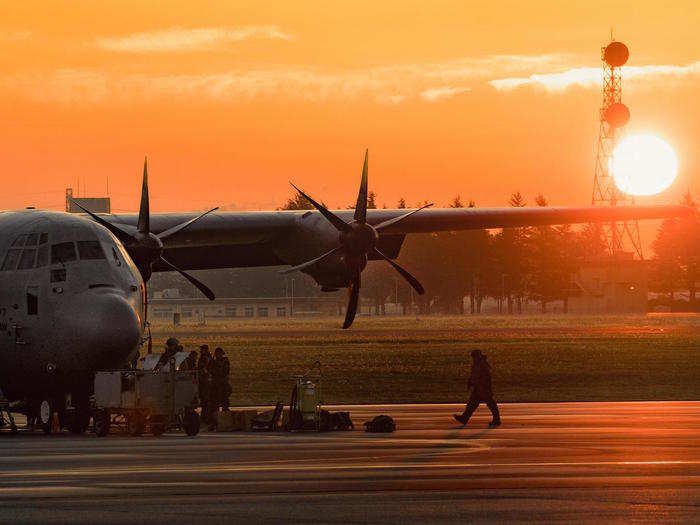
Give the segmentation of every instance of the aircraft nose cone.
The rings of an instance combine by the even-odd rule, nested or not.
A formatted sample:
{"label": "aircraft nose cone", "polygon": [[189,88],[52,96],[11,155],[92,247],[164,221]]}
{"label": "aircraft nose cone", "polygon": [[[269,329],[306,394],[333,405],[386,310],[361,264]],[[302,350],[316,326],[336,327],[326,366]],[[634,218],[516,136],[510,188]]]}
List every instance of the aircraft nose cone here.
{"label": "aircraft nose cone", "polygon": [[68,312],[73,335],[83,348],[79,352],[84,358],[83,366],[96,370],[123,367],[130,356],[139,346],[141,334],[139,320],[135,310],[123,296],[116,293],[94,293],[88,292],[79,298],[74,307]]}
{"label": "aircraft nose cone", "polygon": [[107,294],[96,298],[91,309],[92,328],[88,333],[88,340],[92,341],[91,345],[94,351],[104,359],[108,366],[122,366],[131,353],[138,347],[141,335],[138,317],[133,307],[121,295]]}

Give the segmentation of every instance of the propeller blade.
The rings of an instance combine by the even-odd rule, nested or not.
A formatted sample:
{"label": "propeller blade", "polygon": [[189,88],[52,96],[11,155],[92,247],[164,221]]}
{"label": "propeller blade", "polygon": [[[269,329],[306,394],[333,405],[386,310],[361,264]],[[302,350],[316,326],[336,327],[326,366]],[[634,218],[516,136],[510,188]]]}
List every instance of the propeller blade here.
{"label": "propeller blade", "polygon": [[213,301],[215,297],[214,293],[205,285],[201,282],[192,276],[171,263],[161,256],[160,261],[173,270],[177,272],[181,275],[201,291],[209,300]]}
{"label": "propeller blade", "polygon": [[342,249],[341,245],[325,253],[318,257],[296,266],[279,271],[280,274],[287,274],[298,271],[302,270],[315,264],[341,250]]}
{"label": "propeller blade", "polygon": [[360,271],[358,267],[354,278],[348,290],[349,294],[349,300],[345,320],[342,328],[345,329],[349,328],[353,323],[356,313],[359,300],[359,294],[361,281]]}
{"label": "propeller blade", "polygon": [[74,200],[70,200],[74,205],[78,207],[90,216],[91,218],[114,234],[123,244],[127,244],[133,241],[133,236],[127,232],[116,226],[110,223],[84,207]]}
{"label": "propeller blade", "polygon": [[144,165],[142,187],[142,192],[137,226],[137,230],[141,233],[145,233],[146,234],[150,232],[150,213],[149,206],[148,183],[147,162],[147,158],[145,158]]}
{"label": "propeller blade", "polygon": [[300,189],[290,182],[290,184],[318,210],[337,230],[343,232],[347,232],[351,229],[349,225],[339,217],[329,211],[326,207],[319,203],[314,200]]}
{"label": "propeller blade", "polygon": [[382,258],[394,267],[399,274],[415,289],[418,294],[423,295],[425,291],[423,287],[418,280],[407,271],[395,262],[386,256],[381,252],[378,249],[374,248],[374,253]]}
{"label": "propeller blade", "polygon": [[209,210],[185,222],[175,226],[156,235],[162,241],[167,238],[183,230],[198,220],[210,213],[218,209],[218,207],[214,208]]}
{"label": "propeller blade", "polygon": [[360,188],[358,194],[354,215],[354,219],[362,224],[366,223],[368,192],[368,150],[366,150],[362,173]]}
{"label": "propeller blade", "polygon": [[379,231],[388,227],[396,224],[400,222],[410,216],[426,208],[433,206],[433,204],[429,203],[415,210],[413,210],[398,217],[393,218],[383,222],[375,226],[374,225],[375,230]]}

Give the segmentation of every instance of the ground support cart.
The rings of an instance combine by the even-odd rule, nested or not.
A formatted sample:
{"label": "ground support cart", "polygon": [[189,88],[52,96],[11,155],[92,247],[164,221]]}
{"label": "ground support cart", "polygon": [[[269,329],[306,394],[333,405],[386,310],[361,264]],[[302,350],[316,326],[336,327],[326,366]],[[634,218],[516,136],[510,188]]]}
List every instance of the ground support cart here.
{"label": "ground support cart", "polygon": [[138,436],[147,431],[157,436],[169,430],[183,429],[189,437],[198,434],[200,426],[200,419],[196,409],[199,404],[197,374],[196,370],[178,370],[182,360],[181,352],[174,357],[170,363],[158,368],[98,372],[95,377],[95,406],[93,411],[94,431],[98,436],[106,436],[112,427],[122,427],[132,436]]}

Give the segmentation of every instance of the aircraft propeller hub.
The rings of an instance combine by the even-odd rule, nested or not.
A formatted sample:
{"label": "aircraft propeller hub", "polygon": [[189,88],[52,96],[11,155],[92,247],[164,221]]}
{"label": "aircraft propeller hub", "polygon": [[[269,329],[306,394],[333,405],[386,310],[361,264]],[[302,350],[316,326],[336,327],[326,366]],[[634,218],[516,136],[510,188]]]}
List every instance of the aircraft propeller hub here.
{"label": "aircraft propeller hub", "polygon": [[379,238],[379,234],[370,224],[355,222],[350,225],[351,229],[347,232],[341,232],[340,237],[340,241],[350,255],[359,255],[368,253],[375,247]]}
{"label": "aircraft propeller hub", "polygon": [[163,243],[156,235],[150,232],[146,233],[136,232],[134,235],[134,242],[129,245],[130,249],[132,247],[143,251],[147,251],[153,254],[154,260],[161,256],[163,249]]}

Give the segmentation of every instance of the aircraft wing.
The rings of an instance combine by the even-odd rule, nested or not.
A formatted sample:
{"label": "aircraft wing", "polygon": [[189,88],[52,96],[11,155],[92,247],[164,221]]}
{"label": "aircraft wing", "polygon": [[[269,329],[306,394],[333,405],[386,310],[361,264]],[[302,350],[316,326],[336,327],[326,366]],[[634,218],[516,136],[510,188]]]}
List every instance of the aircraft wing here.
{"label": "aircraft wing", "polygon": [[[659,219],[691,214],[692,210],[683,206],[653,205],[655,206],[607,206],[574,208],[564,207],[540,207],[468,208],[426,209],[406,219],[395,226],[386,229],[386,233],[424,233],[442,231],[453,231],[473,229],[486,229],[531,226],[623,221],[638,219]],[[397,211],[376,210],[371,216],[373,224],[375,215],[384,216],[379,219],[380,222],[397,215]]]}
{"label": "aircraft wing", "polygon": [[[277,211],[273,212],[212,212],[169,239],[165,247],[166,257],[184,269],[196,269],[265,266],[294,264],[320,252],[323,245],[336,242],[337,234],[318,211]],[[382,231],[379,243],[380,250],[391,258],[396,257],[406,234],[495,228],[651,219],[686,216],[695,212],[684,206],[655,205],[651,206],[586,207],[576,208],[549,207],[521,208],[489,208],[425,209]],[[165,213],[151,215],[151,230],[157,234],[195,217],[198,213]],[[375,225],[404,214],[410,209],[367,210],[367,223]],[[138,219],[136,214],[103,215],[108,222],[127,230],[135,229]],[[342,210],[333,212],[347,222],[353,221],[353,210]],[[156,264],[153,270],[160,271],[168,269]]]}

